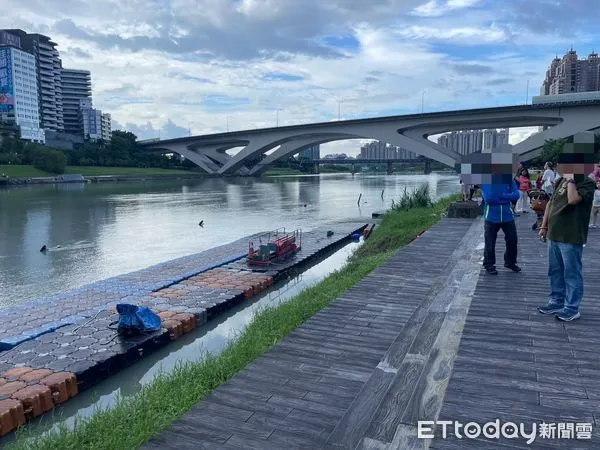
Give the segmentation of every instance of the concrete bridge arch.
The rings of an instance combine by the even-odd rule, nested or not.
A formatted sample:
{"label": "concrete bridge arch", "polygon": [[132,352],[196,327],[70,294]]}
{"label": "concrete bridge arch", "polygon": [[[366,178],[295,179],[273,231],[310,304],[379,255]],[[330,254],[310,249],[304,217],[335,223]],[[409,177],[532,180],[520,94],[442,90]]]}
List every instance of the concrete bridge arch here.
{"label": "concrete bridge arch", "polygon": [[[259,174],[278,159],[297,153],[313,145],[348,139],[371,139],[395,145],[452,167],[461,161],[462,156],[429,140],[429,136],[450,131],[469,129],[509,128],[535,126],[548,127],[545,131],[534,135],[514,146],[513,151],[522,155],[524,159],[531,159],[538,155],[546,139],[553,139],[567,137],[581,131],[586,131],[600,127],[600,101],[566,104],[525,105],[518,106],[455,111],[331,122],[231,132],[210,135],[181,138],[143,144],[148,150],[159,150],[178,153],[189,159],[208,173],[223,175],[237,172],[248,175]],[[244,147],[236,155],[230,155],[225,152],[237,147]],[[252,167],[246,167],[246,163],[259,159]],[[274,149],[272,153],[263,158],[264,154]]]}

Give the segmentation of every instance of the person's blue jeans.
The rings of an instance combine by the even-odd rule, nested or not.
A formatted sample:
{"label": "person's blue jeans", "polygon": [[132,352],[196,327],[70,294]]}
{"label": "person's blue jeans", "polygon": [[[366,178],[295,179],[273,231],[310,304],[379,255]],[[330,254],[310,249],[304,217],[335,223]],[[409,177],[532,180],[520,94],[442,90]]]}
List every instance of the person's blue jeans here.
{"label": "person's blue jeans", "polygon": [[564,308],[565,312],[572,313],[578,312],[581,301],[583,297],[584,287],[582,261],[583,245],[570,244],[548,240],[549,262],[548,274],[550,281],[551,292],[550,295],[549,305]]}

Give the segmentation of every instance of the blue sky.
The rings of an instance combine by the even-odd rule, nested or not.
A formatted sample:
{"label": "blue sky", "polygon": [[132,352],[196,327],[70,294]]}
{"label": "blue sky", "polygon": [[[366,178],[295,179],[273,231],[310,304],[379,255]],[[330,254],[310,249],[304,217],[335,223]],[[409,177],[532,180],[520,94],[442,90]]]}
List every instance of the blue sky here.
{"label": "blue sky", "polygon": [[[94,105],[112,114],[115,122],[144,138],[200,134],[270,126],[336,120],[339,108],[344,119],[419,112],[422,100],[425,111],[433,111],[525,103],[527,96],[537,95],[547,67],[554,55],[562,55],[572,46],[583,56],[600,47],[598,20],[600,15],[596,0],[328,0],[130,0],[4,0],[0,28],[18,28],[50,35],[59,45],[64,67],[92,70]],[[327,144],[331,151],[357,152],[357,142]],[[515,130],[511,140],[520,140],[529,130]]]}

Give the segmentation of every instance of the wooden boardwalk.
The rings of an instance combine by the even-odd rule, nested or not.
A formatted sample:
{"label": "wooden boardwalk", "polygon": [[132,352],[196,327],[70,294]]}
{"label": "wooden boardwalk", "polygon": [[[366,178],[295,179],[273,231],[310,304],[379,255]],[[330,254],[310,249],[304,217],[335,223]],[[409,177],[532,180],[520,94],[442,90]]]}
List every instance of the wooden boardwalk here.
{"label": "wooden boardwalk", "polygon": [[446,219],[397,253],[388,263],[375,271],[206,398],[172,426],[146,444],[144,448],[244,448],[271,449],[308,448],[351,449],[358,448],[389,449],[524,446],[524,440],[494,440],[441,438],[439,426],[434,440],[416,438],[418,420],[452,420],[482,423],[497,419],[530,425],[532,421],[592,423],[594,440],[535,440],[539,448],[599,448],[595,422],[600,400],[600,341],[596,331],[600,322],[600,305],[593,304],[600,286],[592,277],[600,268],[594,257],[600,248],[600,230],[592,230],[585,254],[586,292],[580,320],[566,325],[536,312],[535,307],[544,302],[547,291],[545,247],[530,229],[532,217],[519,218],[520,262],[525,271],[517,275],[502,268],[502,234],[498,241],[499,276],[492,277],[481,274],[483,231],[481,220]]}
{"label": "wooden boardwalk", "polygon": [[[481,276],[473,298],[439,420],[454,420],[465,424],[470,421],[482,424],[498,419],[502,422],[524,423],[529,430],[533,422],[554,425],[554,439],[538,437],[530,446],[522,439],[502,440],[503,446],[522,448],[600,448],[600,365],[600,229],[590,230],[587,244],[584,250],[584,268],[585,290],[580,319],[570,323],[563,323],[553,317],[539,314],[535,309],[546,302],[548,290],[547,265],[547,246],[535,238],[536,234],[530,230],[533,217],[522,217],[517,221],[519,232],[519,260],[524,272],[520,274],[505,274],[501,272],[498,277]],[[442,440],[440,435],[430,446],[435,449],[458,448],[489,448],[495,441],[483,438],[474,440],[452,438]],[[592,439],[577,439],[577,423],[592,425]],[[503,242],[500,236],[498,254],[502,263]],[[580,424],[580,431],[587,428]]]}

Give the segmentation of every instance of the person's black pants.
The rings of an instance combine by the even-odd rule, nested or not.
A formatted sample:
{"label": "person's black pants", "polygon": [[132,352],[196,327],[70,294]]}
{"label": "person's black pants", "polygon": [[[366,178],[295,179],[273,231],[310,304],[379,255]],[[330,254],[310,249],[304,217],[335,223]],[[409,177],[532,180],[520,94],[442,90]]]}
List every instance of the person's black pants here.
{"label": "person's black pants", "polygon": [[485,269],[488,269],[495,266],[496,260],[495,253],[495,249],[498,232],[501,228],[504,234],[506,245],[506,250],[504,254],[504,259],[505,265],[515,265],[517,258],[517,242],[518,242],[516,226],[514,221],[499,223],[494,223],[485,221],[484,236],[485,241],[484,256],[484,261],[483,265]]}

